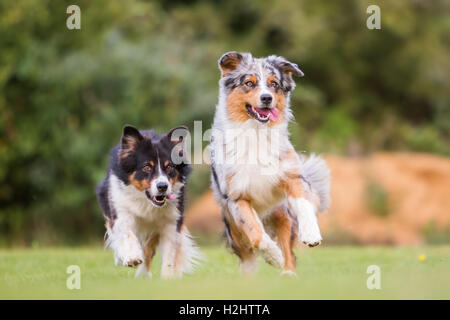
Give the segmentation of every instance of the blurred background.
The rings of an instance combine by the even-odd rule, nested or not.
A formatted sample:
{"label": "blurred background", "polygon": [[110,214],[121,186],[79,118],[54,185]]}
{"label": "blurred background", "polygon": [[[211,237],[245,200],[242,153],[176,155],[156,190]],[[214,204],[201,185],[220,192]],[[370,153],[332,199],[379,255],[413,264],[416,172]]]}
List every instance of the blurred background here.
{"label": "blurred background", "polygon": [[[326,244],[395,244],[450,243],[450,2],[418,0],[376,1],[381,9],[381,30],[368,30],[366,8],[375,1],[348,0],[344,1],[253,1],[243,0],[209,1],[196,0],[122,1],[97,0],[93,1],[3,0],[0,4],[0,246],[44,246],[101,244],[104,232],[103,219],[93,191],[105,173],[110,148],[120,139],[122,125],[129,124],[162,132],[183,123],[192,129],[194,120],[202,121],[204,131],[210,127],[217,99],[219,74],[216,61],[223,53],[232,50],[252,52],[256,56],[279,54],[298,64],[304,73],[292,95],[292,107],[297,121],[289,127],[297,150],[324,154],[332,170],[332,206],[329,213],[319,216]],[[187,223],[202,244],[217,243],[223,231],[219,210],[209,191],[209,167],[197,164],[189,182]],[[81,30],[68,30],[66,9],[71,3],[81,7]]]}

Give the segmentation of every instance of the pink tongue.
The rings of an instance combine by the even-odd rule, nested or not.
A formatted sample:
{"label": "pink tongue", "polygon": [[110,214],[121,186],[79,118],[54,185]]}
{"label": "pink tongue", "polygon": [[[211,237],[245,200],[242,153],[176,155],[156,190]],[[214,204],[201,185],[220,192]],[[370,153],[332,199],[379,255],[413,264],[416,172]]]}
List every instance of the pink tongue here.
{"label": "pink tongue", "polygon": [[171,194],[166,197],[170,200],[176,199],[175,198],[175,194],[171,193],[173,194]]}
{"label": "pink tongue", "polygon": [[274,122],[276,122],[278,119],[278,110],[277,108],[274,108],[270,109],[269,119]]}
{"label": "pink tongue", "polygon": [[264,115],[265,116],[267,116],[268,115],[270,111],[267,109],[265,109],[257,108],[257,112]]}
{"label": "pink tongue", "polygon": [[257,112],[264,115],[265,116],[269,115],[269,119],[272,121],[276,122],[278,119],[278,110],[277,108],[273,108],[267,109],[257,108]]}

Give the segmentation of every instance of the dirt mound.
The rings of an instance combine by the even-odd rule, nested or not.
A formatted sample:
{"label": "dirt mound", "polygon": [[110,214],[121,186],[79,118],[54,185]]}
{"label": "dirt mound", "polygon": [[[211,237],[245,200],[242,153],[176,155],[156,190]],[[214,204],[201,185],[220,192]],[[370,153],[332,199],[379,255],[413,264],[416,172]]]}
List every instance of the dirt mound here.
{"label": "dirt mound", "polygon": [[[331,169],[332,175],[332,204],[328,213],[319,215],[319,221],[325,241],[334,242],[354,242],[366,244],[416,244],[424,242],[424,229],[431,225],[439,232],[450,226],[450,159],[433,155],[412,153],[378,153],[369,157],[361,158],[350,158],[334,156],[325,157]],[[217,234],[223,232],[220,209],[214,200],[211,192],[206,192],[189,209],[186,215],[186,223],[194,233]]]}

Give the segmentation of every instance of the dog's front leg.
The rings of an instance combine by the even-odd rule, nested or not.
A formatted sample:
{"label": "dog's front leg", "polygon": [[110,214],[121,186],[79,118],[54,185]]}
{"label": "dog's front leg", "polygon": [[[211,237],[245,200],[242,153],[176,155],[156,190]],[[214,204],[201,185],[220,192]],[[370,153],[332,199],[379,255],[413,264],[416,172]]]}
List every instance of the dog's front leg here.
{"label": "dog's front leg", "polygon": [[239,200],[235,201],[231,200],[228,203],[228,208],[233,226],[237,230],[237,234],[240,238],[241,242],[245,244],[251,251],[255,250],[259,252],[265,261],[275,267],[280,268],[284,267],[284,258],[280,249],[274,241],[269,236],[265,231],[262,223],[254,210],[248,201],[244,200]]}
{"label": "dog's front leg", "polygon": [[115,264],[133,267],[141,264],[144,260],[143,251],[135,232],[135,222],[132,216],[124,214],[124,215],[118,217],[113,226],[108,232],[109,240],[108,238],[109,246],[114,250]]}
{"label": "dog's front leg", "polygon": [[170,225],[165,227],[160,237],[161,258],[162,262],[161,271],[161,278],[166,279],[181,277],[182,273],[180,269],[176,267],[176,260],[178,243],[180,240],[180,234],[176,230],[176,225]]}
{"label": "dog's front leg", "polygon": [[136,271],[135,277],[147,277],[152,278],[151,265],[154,255],[155,255],[157,246],[159,242],[159,235],[152,235],[148,240],[148,241],[144,247],[144,253],[145,263],[141,264]]}
{"label": "dog's front leg", "polygon": [[297,176],[287,179],[285,184],[289,209],[297,216],[299,228],[299,237],[301,241],[311,247],[319,245],[322,239],[317,219],[316,213],[317,209],[314,203],[306,198],[303,186],[299,177]]}

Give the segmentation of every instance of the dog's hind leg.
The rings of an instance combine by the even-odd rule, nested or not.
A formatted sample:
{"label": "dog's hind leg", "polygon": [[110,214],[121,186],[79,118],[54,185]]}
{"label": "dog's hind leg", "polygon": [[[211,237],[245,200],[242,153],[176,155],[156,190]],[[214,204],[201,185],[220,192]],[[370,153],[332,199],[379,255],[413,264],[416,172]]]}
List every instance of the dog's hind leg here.
{"label": "dog's hind leg", "polygon": [[255,273],[258,268],[258,262],[256,253],[250,248],[248,243],[240,236],[240,231],[237,227],[226,208],[223,208],[223,218],[225,225],[225,231],[227,238],[227,243],[229,248],[237,255],[240,260],[240,265],[242,273],[246,275],[250,275]]}
{"label": "dog's hind leg", "polygon": [[275,237],[283,253],[285,263],[284,265],[282,274],[295,274],[296,264],[296,257],[293,251],[293,248],[297,240],[297,222],[295,218],[290,216],[287,207],[281,206],[274,209],[267,218],[263,219],[268,230],[273,231]]}
{"label": "dog's hind leg", "polygon": [[[248,201],[244,200],[230,201],[228,203],[228,210],[226,210],[227,218],[229,222],[233,240],[240,243],[240,247],[244,248],[246,251],[254,253],[259,252],[265,261],[275,267],[280,268],[284,266],[284,259],[281,250],[265,231],[262,223],[254,210]],[[248,259],[244,259],[247,265],[255,264],[254,257],[250,256]]]}

